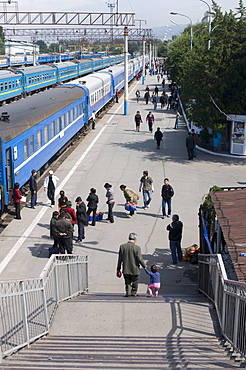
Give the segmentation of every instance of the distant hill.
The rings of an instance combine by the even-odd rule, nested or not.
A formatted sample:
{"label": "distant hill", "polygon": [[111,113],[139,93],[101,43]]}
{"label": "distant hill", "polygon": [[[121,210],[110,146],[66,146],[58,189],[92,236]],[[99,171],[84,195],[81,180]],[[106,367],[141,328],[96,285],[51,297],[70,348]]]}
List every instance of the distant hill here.
{"label": "distant hill", "polygon": [[160,27],[156,27],[152,28],[154,34],[157,39],[164,40],[164,38],[167,39],[172,39],[172,36],[180,34],[187,26],[186,24],[181,24],[177,25],[171,24],[171,25]]}

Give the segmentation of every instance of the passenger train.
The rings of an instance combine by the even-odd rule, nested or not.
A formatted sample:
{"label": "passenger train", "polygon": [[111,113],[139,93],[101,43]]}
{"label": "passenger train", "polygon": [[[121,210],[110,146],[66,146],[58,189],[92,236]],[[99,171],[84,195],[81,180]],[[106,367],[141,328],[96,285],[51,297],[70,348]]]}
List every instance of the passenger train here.
{"label": "passenger train", "polygon": [[[0,207],[1,213],[12,200],[11,192],[15,182],[19,182],[21,187],[28,182],[32,169],[41,170],[53,157],[58,155],[89,121],[93,111],[98,112],[110,101],[114,98],[116,89],[121,90],[124,86],[124,64],[119,64],[77,79],[73,81],[63,83],[54,88],[32,96],[30,98],[21,100],[0,109],[0,181],[0,192],[1,196]],[[129,61],[128,80],[131,81],[142,68],[142,61],[137,58]]]}
{"label": "passenger train", "polygon": [[116,56],[111,56],[77,60],[73,61],[61,62],[37,66],[21,67],[17,67],[6,70],[0,70],[0,104],[24,97],[32,93],[60,83],[98,70],[121,62],[123,61],[124,57],[123,55],[118,55]]}
{"label": "passenger train", "polygon": [[[61,61],[65,61],[77,59],[100,58],[98,57],[106,56],[106,52],[90,53],[86,52],[82,52],[76,51],[78,52],[58,53],[38,54],[36,62],[38,64],[49,63],[53,63]],[[14,55],[9,57],[7,56],[0,56],[0,68],[4,68],[8,67],[24,65],[33,65],[33,55]]]}

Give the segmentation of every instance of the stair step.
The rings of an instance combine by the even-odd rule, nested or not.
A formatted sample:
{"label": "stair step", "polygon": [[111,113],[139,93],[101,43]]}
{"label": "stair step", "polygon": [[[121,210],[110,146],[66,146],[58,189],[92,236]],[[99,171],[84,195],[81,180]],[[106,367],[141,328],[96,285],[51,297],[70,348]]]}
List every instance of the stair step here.
{"label": "stair step", "polygon": [[236,362],[230,359],[230,354],[226,353],[225,349],[217,338],[212,336],[202,337],[165,337],[161,338],[145,337],[96,337],[64,336],[60,337],[56,336],[48,336],[30,346],[7,358],[0,364],[0,368],[9,369],[56,370],[65,369],[85,369],[89,370],[102,369],[106,370],[129,369],[178,369],[182,368],[191,369],[232,369],[240,367],[240,361]]}

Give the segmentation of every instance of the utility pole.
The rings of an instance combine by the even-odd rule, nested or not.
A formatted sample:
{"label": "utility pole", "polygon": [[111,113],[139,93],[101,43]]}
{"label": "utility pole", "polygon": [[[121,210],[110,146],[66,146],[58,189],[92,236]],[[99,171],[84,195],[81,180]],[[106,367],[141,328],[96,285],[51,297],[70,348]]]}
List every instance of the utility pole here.
{"label": "utility pole", "polygon": [[124,115],[128,115],[128,27],[125,27],[124,30]]}

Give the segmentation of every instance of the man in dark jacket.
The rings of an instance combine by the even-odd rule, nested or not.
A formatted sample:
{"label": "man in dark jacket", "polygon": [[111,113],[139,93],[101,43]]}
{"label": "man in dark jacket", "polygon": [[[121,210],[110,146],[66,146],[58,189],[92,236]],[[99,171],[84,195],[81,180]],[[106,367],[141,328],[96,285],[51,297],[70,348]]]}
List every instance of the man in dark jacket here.
{"label": "man in dark jacket", "polygon": [[139,111],[137,111],[135,116],[134,118],[136,126],[136,131],[139,132],[140,128],[140,123],[142,123],[142,119],[141,115]]}
{"label": "man in dark jacket", "polygon": [[88,201],[87,209],[87,213],[88,221],[89,221],[90,214],[93,213],[93,217],[91,225],[94,226],[95,226],[96,222],[96,212],[99,201],[99,199],[97,195],[96,194],[96,190],[95,188],[91,188],[90,191],[90,193],[87,198],[86,201]]}
{"label": "man in dark jacket", "polygon": [[188,136],[186,138],[186,145],[188,154],[188,158],[189,160],[193,160],[193,152],[195,144],[194,138],[191,133],[192,132],[188,132]]}
{"label": "man in dark jacket", "polygon": [[77,203],[76,208],[76,213],[78,228],[78,237],[76,241],[79,242],[80,242],[85,238],[84,225],[86,226],[88,225],[87,218],[86,207],[81,197],[77,197],[75,201]]}
{"label": "man in dark jacket", "polygon": [[157,149],[160,149],[160,143],[163,137],[163,135],[161,131],[160,132],[160,127],[158,127],[157,130],[154,135],[154,139],[156,140],[157,145]]}
{"label": "man in dark jacket", "polygon": [[70,221],[71,220],[66,219],[66,213],[63,211],[61,211],[59,220],[55,223],[54,230],[55,235],[58,239],[58,242],[61,254],[65,254],[66,250],[68,254],[72,254],[73,247],[72,244],[72,237],[74,229]]}
{"label": "man in dark jacket", "polygon": [[119,254],[117,267],[117,271],[121,271],[121,266],[123,263],[123,274],[125,281],[125,290],[126,292],[125,297],[129,297],[129,295],[135,297],[137,293],[138,288],[138,284],[140,272],[140,264],[143,268],[147,267],[142,257],[141,252],[141,248],[136,244],[137,238],[137,234],[133,233],[129,233],[129,241],[126,243],[121,245],[119,250]]}
{"label": "man in dark jacket", "polygon": [[181,243],[182,235],[183,223],[179,220],[179,216],[175,213],[172,218],[172,223],[167,226],[167,230],[169,231],[169,235],[170,247],[172,256],[172,260],[173,264],[177,264],[177,255],[178,257],[178,261],[181,262],[183,258],[182,254]]}
{"label": "man in dark jacket", "polygon": [[[174,194],[174,191],[172,187],[169,183],[169,179],[167,178],[164,179],[164,184],[162,187],[161,195],[162,197],[162,210],[163,214],[162,218],[169,217],[171,216],[171,201]],[[168,206],[168,214],[166,215],[166,203]]]}
{"label": "man in dark jacket", "polygon": [[31,193],[31,208],[33,208],[34,209],[37,204],[37,184],[36,177],[37,173],[36,170],[33,169],[32,172],[32,174],[29,181],[29,185]]}

